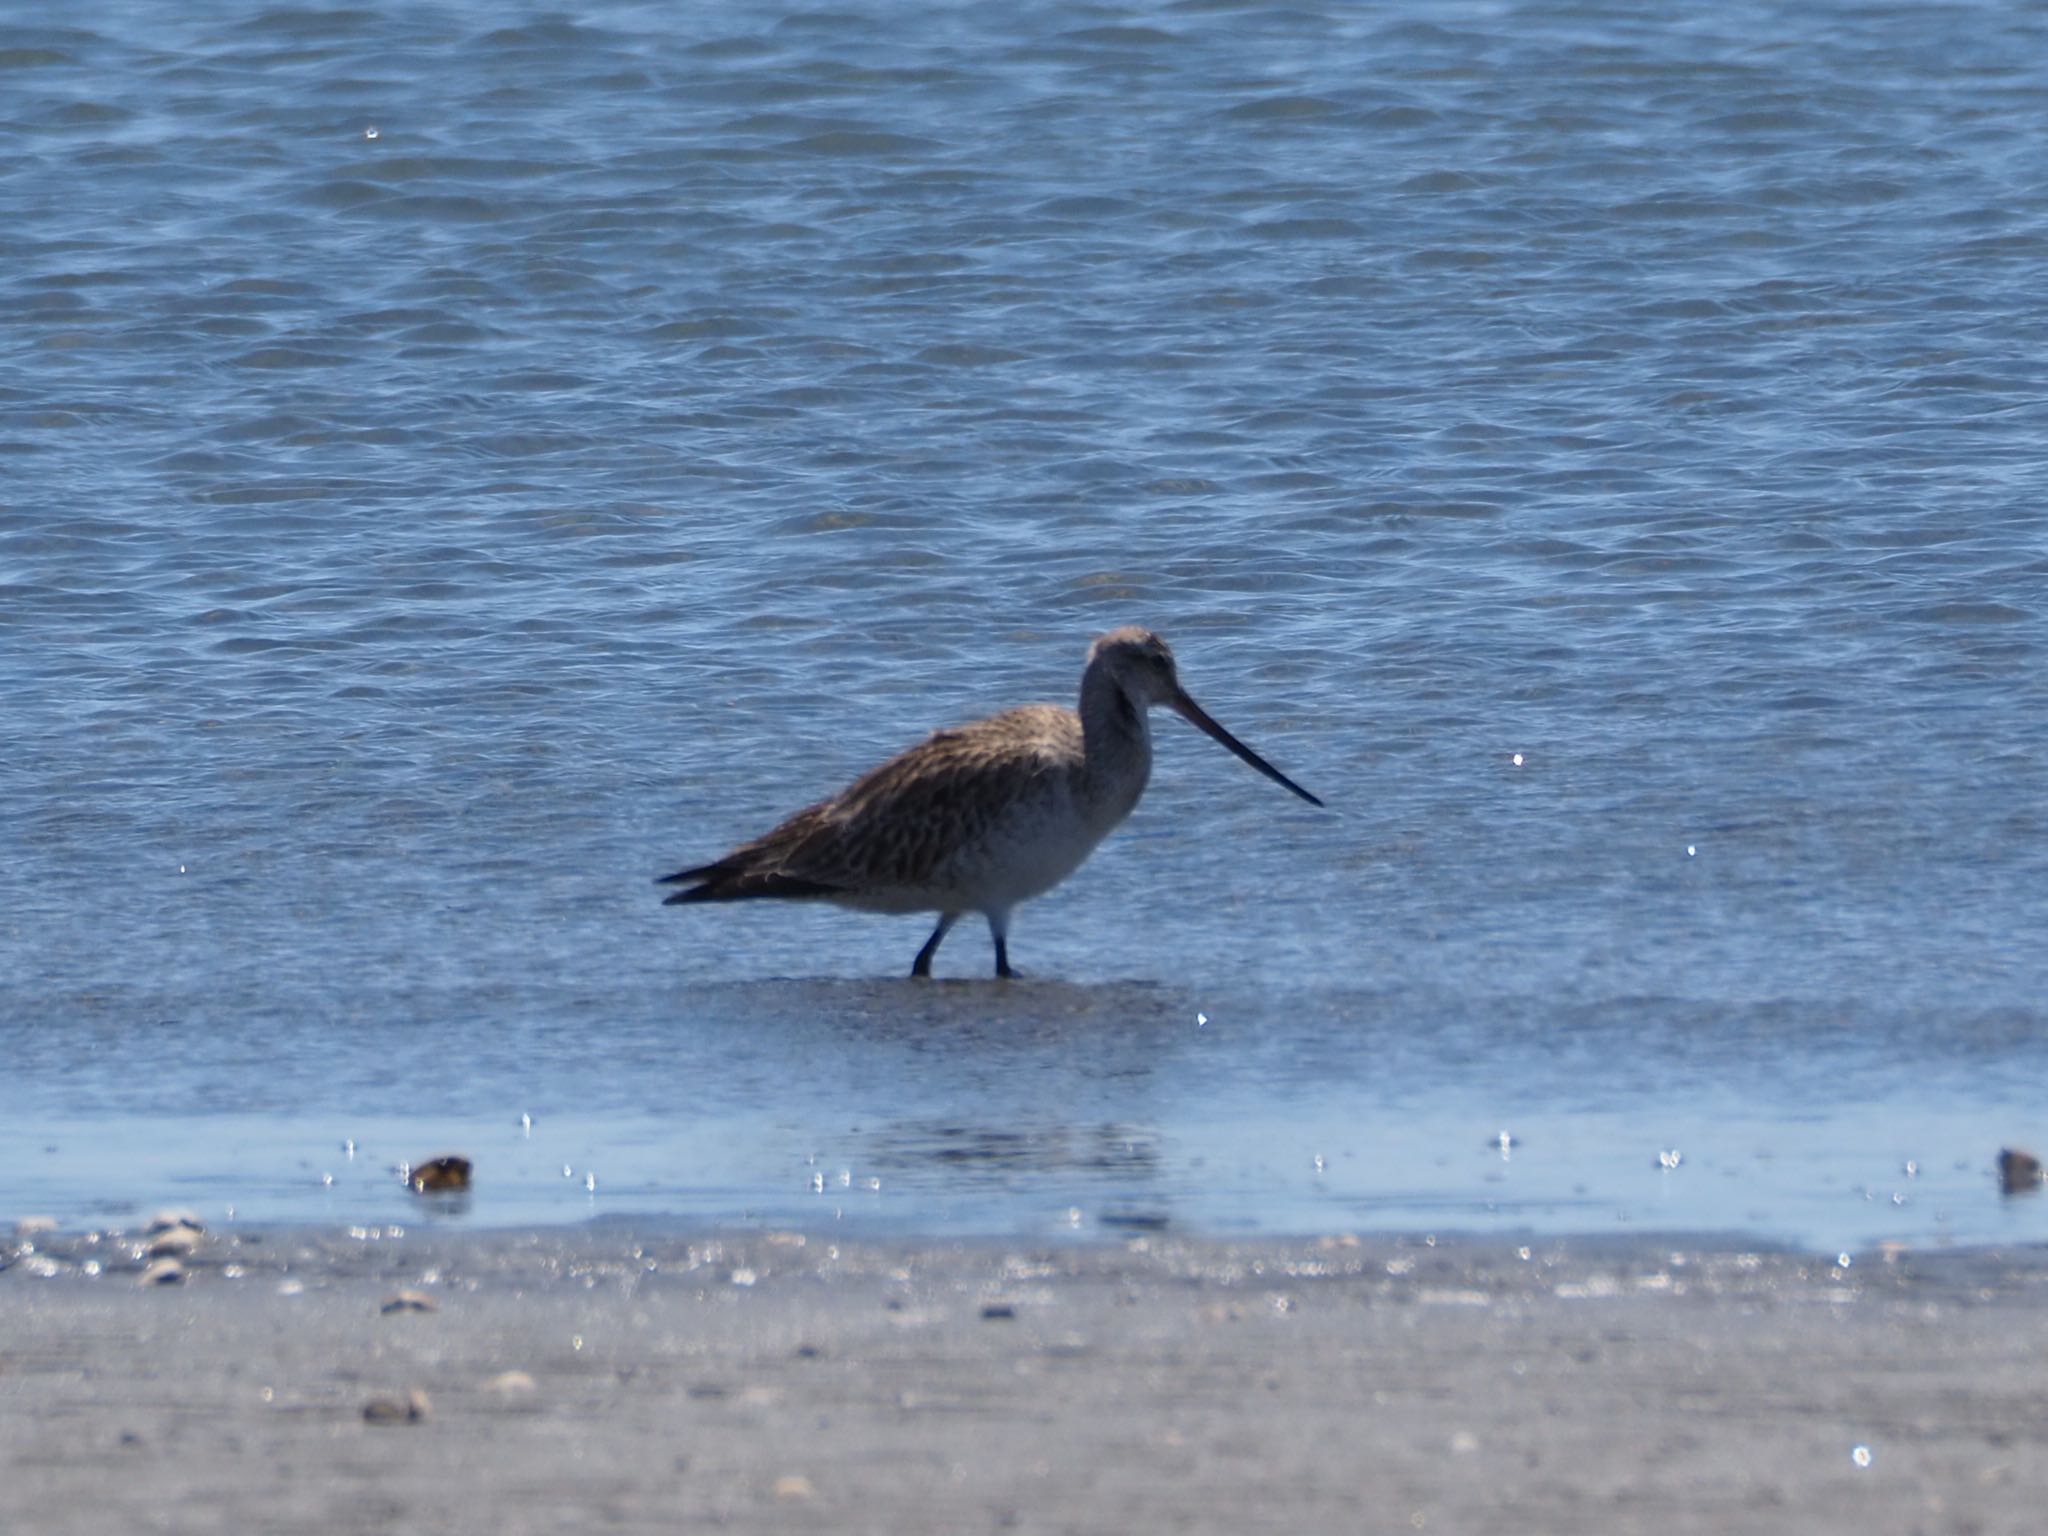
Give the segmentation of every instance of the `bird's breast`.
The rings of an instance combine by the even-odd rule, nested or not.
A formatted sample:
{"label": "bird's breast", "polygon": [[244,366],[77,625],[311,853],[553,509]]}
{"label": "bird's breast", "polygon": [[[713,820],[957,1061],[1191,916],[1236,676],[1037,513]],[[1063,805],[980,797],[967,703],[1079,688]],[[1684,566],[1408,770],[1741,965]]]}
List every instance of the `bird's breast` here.
{"label": "bird's breast", "polygon": [[1080,866],[1110,828],[1093,822],[1070,798],[1063,796],[1021,805],[991,823],[984,835],[959,848],[945,873],[948,884],[974,897],[973,906],[1007,906],[1031,898],[1055,886]]}

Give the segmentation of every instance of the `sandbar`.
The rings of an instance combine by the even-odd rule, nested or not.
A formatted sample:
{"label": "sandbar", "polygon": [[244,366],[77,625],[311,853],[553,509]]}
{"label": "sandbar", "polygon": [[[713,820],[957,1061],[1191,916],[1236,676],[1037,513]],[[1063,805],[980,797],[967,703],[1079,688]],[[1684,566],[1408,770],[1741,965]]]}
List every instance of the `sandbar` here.
{"label": "sandbar", "polygon": [[434,1227],[207,1231],[149,1277],[145,1233],[32,1231],[0,1242],[0,1502],[7,1529],[42,1536],[137,1531],[534,1533],[571,1531],[1100,1532],[1388,1531],[2032,1531],[2048,1508],[2048,1257],[2031,1248],[1813,1255],[1712,1240],[1328,1236],[1231,1242],[1148,1231],[1110,1242],[896,1242],[803,1231],[691,1232],[608,1223],[567,1230],[477,1232]]}

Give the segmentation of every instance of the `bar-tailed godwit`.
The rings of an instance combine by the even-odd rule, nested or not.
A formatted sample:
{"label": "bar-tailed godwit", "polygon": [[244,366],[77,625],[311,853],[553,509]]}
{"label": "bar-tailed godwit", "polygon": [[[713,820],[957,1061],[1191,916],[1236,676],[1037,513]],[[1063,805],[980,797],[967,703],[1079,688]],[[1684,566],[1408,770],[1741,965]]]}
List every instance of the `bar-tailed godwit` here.
{"label": "bar-tailed godwit", "polygon": [[666,898],[667,904],[806,897],[879,913],[937,912],[937,925],[915,959],[912,977],[928,977],[938,946],[962,914],[977,911],[989,922],[998,977],[1012,977],[1006,942],[1011,910],[1064,880],[1136,805],[1149,779],[1152,752],[1147,710],[1155,704],[1171,708],[1265,775],[1315,806],[1324,803],[1268,764],[1199,708],[1179,684],[1173,654],[1163,639],[1141,628],[1126,626],[1094,641],[1082,678],[1078,712],[1054,705],[1029,705],[941,731],[719,859],[662,878],[690,887]]}

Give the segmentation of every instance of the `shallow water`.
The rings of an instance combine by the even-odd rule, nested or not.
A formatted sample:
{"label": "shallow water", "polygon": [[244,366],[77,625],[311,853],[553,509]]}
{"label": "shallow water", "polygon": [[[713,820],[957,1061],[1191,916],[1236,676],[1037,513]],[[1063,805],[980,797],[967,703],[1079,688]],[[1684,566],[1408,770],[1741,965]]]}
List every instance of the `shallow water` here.
{"label": "shallow water", "polygon": [[[1203,4],[579,11],[128,6],[0,36],[0,983],[0,1208],[83,1216],[168,1198],[282,1220],[407,1214],[391,1166],[455,1145],[480,1161],[468,1222],[578,1220],[594,1211],[972,1230],[1693,1227],[1834,1243],[2048,1237],[2040,1202],[2000,1202],[1988,1169],[2000,1142],[2043,1139],[2044,469],[2047,21],[1994,6],[1736,4],[1673,22],[1608,7]],[[1090,635],[1135,620],[1171,636],[1194,695],[1332,808],[1314,813],[1168,719],[1145,805],[1074,881],[1018,914],[1019,986],[902,983],[922,925],[815,910],[662,911],[652,877],[757,830],[937,724],[1072,689]],[[963,924],[939,970],[984,977],[987,940]]]}

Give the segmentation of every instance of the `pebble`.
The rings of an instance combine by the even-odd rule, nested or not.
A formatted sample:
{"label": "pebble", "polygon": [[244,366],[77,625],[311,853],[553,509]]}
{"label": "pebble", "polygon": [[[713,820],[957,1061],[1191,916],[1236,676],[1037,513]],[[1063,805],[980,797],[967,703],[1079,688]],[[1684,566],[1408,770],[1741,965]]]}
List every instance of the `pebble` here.
{"label": "pebble", "polygon": [[430,1400],[424,1392],[415,1387],[402,1399],[385,1397],[373,1399],[363,1407],[362,1416],[366,1423],[379,1424],[417,1423],[427,1419],[431,1410]]}
{"label": "pebble", "polygon": [[188,1229],[196,1234],[205,1231],[204,1224],[195,1213],[187,1209],[163,1209],[154,1214],[145,1229],[146,1234],[151,1236],[175,1229]]}
{"label": "pebble", "polygon": [[808,1478],[801,1474],[786,1474],[777,1478],[774,1487],[774,1498],[781,1502],[809,1502],[816,1498],[815,1488]]}
{"label": "pebble", "polygon": [[413,1191],[423,1194],[446,1193],[467,1190],[471,1183],[473,1165],[468,1158],[448,1154],[411,1166],[408,1182]]}
{"label": "pebble", "polygon": [[537,1385],[532,1375],[520,1370],[507,1370],[487,1380],[482,1387],[485,1392],[500,1397],[517,1399],[531,1397],[537,1392]]}
{"label": "pebble", "polygon": [[185,1269],[175,1258],[165,1257],[157,1259],[146,1266],[140,1274],[138,1283],[145,1286],[181,1284],[185,1276]]}
{"label": "pebble", "polygon": [[985,1320],[999,1320],[1014,1319],[1016,1315],[1014,1306],[1006,1303],[990,1303],[980,1308],[980,1316]]}
{"label": "pebble", "polygon": [[401,1312],[434,1312],[439,1310],[438,1304],[431,1296],[416,1290],[402,1290],[387,1298],[381,1305],[381,1312],[386,1315]]}

